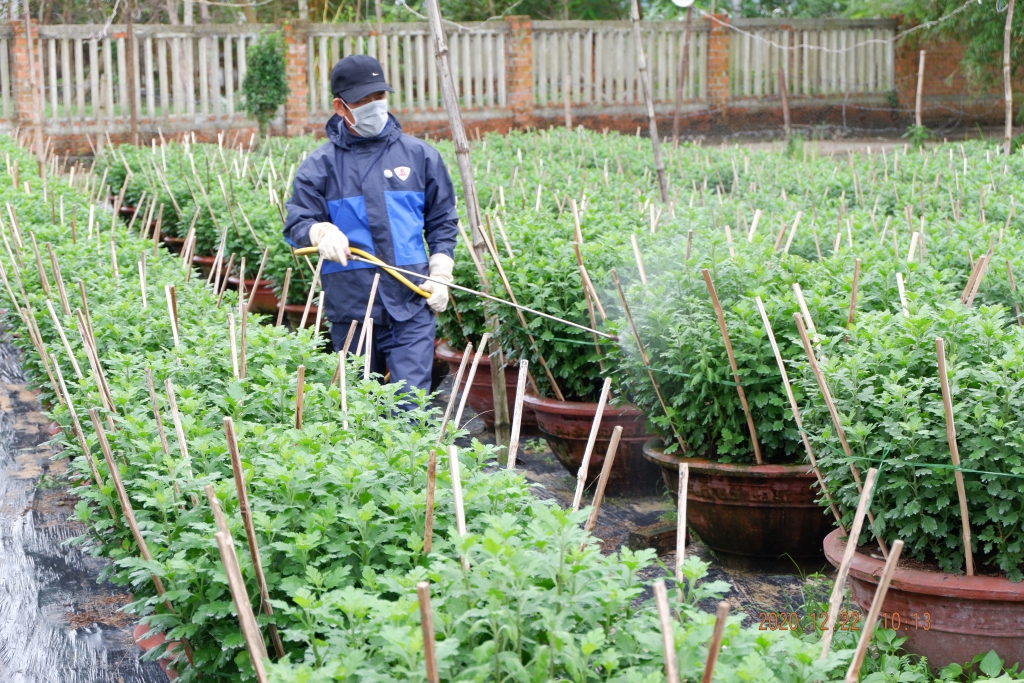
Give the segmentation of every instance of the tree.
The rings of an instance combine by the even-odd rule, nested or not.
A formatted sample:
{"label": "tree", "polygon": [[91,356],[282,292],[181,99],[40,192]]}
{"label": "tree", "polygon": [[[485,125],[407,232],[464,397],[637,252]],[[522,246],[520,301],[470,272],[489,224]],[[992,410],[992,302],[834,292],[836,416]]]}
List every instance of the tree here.
{"label": "tree", "polygon": [[265,139],[268,134],[269,124],[279,108],[284,104],[290,91],[287,82],[282,35],[278,32],[264,35],[250,47],[247,55],[248,69],[242,84],[242,106],[247,115],[258,122],[261,138]]}

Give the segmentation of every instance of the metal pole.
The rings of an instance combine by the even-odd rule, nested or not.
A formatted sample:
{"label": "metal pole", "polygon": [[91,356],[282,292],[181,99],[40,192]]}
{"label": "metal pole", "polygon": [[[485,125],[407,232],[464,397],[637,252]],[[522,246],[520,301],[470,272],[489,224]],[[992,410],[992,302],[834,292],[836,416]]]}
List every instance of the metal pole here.
{"label": "metal pole", "polygon": [[663,161],[661,155],[659,138],[654,108],[653,94],[651,90],[645,55],[643,50],[638,0],[632,0],[631,10],[634,38],[636,46],[638,69],[646,105],[651,140],[655,166],[659,187],[661,199],[664,204],[668,204],[668,191]]}
{"label": "metal pole", "polygon": [[[481,230],[480,208],[469,153],[469,146],[460,111],[458,96],[450,68],[448,50],[442,24],[438,0],[427,0],[426,4],[442,96],[449,120],[449,124],[464,192],[464,201],[471,234],[472,247],[478,261],[483,261],[485,246]],[[495,438],[498,445],[508,445],[510,437],[510,427],[505,379],[504,355],[498,340],[498,323],[493,314],[488,321],[493,333],[490,345]]]}

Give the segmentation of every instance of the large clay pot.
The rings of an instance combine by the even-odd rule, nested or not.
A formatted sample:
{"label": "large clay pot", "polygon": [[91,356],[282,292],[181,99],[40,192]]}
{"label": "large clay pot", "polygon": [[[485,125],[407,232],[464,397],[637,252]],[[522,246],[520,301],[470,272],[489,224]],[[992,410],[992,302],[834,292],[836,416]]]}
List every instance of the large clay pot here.
{"label": "large clay pot", "polygon": [[[1024,664],[1024,582],[1014,583],[1002,577],[956,575],[916,569],[897,568],[883,603],[886,627],[895,628],[898,614],[900,635],[909,638],[903,646],[909,652],[925,656],[933,669],[953,663],[964,664],[978,654],[995,650],[1009,669],[1016,663]],[[854,601],[867,613],[884,567],[884,561],[857,551],[854,555],[849,575],[849,583]],[[836,529],[824,540],[824,553],[835,567],[840,564],[846,544],[841,530]]]}
{"label": "large clay pot", "polygon": [[160,240],[168,251],[173,254],[178,254],[182,251],[184,244],[184,238],[167,236],[162,236]]}
{"label": "large clay pot", "polygon": [[199,267],[204,278],[208,278],[210,275],[216,262],[216,256],[200,256],[193,256],[192,261],[194,265]]}
{"label": "large clay pot", "polygon": [[[646,460],[643,454],[644,443],[651,438],[646,428],[646,417],[632,405],[620,407],[606,406],[598,431],[587,474],[588,483],[595,482],[600,474],[613,430],[620,425],[623,430],[609,479],[609,491],[626,490],[651,492],[657,488],[660,481],[659,468]],[[576,477],[581,466],[598,403],[563,401],[550,398],[527,395],[524,402],[535,412],[539,430],[558,459],[569,472]]]}
{"label": "large clay pot", "polygon": [[[271,282],[266,280],[260,280],[258,286],[255,279],[246,279],[244,283],[249,303],[250,310],[257,313],[276,314],[279,306],[279,299],[275,293]],[[230,276],[227,280],[228,287],[237,292],[239,281],[238,276]]]}
{"label": "large clay pot", "polygon": [[[133,630],[133,636],[136,642],[144,652],[148,652],[162,645],[166,640],[164,634],[156,634],[146,638],[145,634],[149,632],[150,627],[142,624],[137,624]],[[178,678],[177,672],[169,665],[175,656],[175,652],[181,645],[180,641],[173,641],[169,643],[164,655],[157,661],[161,668],[171,682]]]}
{"label": "large clay pot", "polygon": [[[494,429],[494,405],[492,393],[492,383],[489,357],[485,354],[481,358],[466,402],[483,421],[488,429]],[[435,357],[448,363],[451,375],[455,376],[462,361],[463,352],[455,349],[444,341],[435,347]],[[514,414],[515,397],[517,386],[517,372],[511,371],[515,364],[506,367],[505,375],[509,417],[510,422]],[[534,436],[538,434],[536,417],[524,400],[520,434],[524,436]],[[470,365],[468,363],[466,373],[468,373]]]}
{"label": "large clay pot", "polygon": [[[297,329],[300,325],[305,311],[305,304],[288,304],[284,306],[286,316],[291,323],[293,328]],[[304,328],[312,328],[316,323],[316,318],[318,310],[318,306],[311,303]],[[330,323],[324,317],[321,321],[320,329],[321,331],[329,334]]]}
{"label": "large clay pot", "polygon": [[644,445],[644,456],[661,467],[665,482],[675,495],[678,491],[678,468],[681,461],[689,464],[689,481],[687,517],[688,524],[704,543],[718,555],[724,564],[735,567],[773,571],[796,571],[800,569],[819,569],[825,564],[820,544],[833,527],[833,520],[817,502],[817,480],[810,465],[763,465],[729,464],[665,453],[660,439],[652,439]]}

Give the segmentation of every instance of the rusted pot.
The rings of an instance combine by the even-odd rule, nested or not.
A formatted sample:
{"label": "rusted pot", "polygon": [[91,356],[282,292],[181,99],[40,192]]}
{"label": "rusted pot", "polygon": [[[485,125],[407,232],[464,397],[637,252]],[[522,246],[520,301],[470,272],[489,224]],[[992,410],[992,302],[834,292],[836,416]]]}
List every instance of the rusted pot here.
{"label": "rusted pot", "polygon": [[[273,289],[272,282],[265,280],[260,280],[258,286],[255,279],[246,279],[244,283],[250,310],[257,313],[276,314],[278,310],[279,300]],[[227,280],[228,287],[237,292],[239,281],[238,276],[230,276]]]}
{"label": "rusted pot", "polygon": [[[588,483],[596,482],[600,474],[613,430],[620,425],[623,430],[609,479],[609,491],[624,490],[652,492],[657,488],[660,480],[659,468],[646,460],[643,453],[644,443],[651,438],[646,428],[646,417],[633,406],[605,407],[587,474]],[[576,476],[581,465],[598,404],[589,402],[560,401],[556,399],[527,395],[524,402],[531,407],[536,415],[539,430],[558,459],[569,472]]]}
{"label": "rusted pot", "polygon": [[[995,650],[1009,669],[1015,663],[1024,664],[1024,582],[1014,583],[1002,577],[956,575],[916,569],[897,568],[883,604],[884,626],[895,629],[908,638],[903,647],[909,652],[925,656],[933,670],[953,663],[964,664],[978,654]],[[853,599],[867,614],[884,567],[884,561],[857,551],[854,555],[849,575],[849,582]],[[846,544],[841,530],[836,529],[824,539],[824,553],[835,567],[840,564]]]}
{"label": "rusted pot", "polygon": [[180,237],[164,236],[159,239],[170,253],[179,254],[183,248],[185,239]]}
{"label": "rusted pot", "polygon": [[[488,429],[494,429],[494,405],[492,391],[492,383],[489,357],[485,354],[481,358],[466,402],[483,421]],[[447,363],[451,374],[454,378],[462,361],[463,351],[454,349],[447,342],[442,342],[435,347],[435,357]],[[514,414],[515,397],[517,386],[517,372],[511,370],[516,367],[514,364],[506,367],[505,378],[509,418],[511,422]],[[524,400],[520,434],[524,436],[538,436],[536,417]],[[468,374],[472,359],[471,358],[465,372]]]}
{"label": "rusted pot", "polygon": [[[158,634],[148,637],[144,637],[149,631],[151,627],[141,624],[137,624],[133,630],[133,636],[135,641],[144,652],[148,652],[162,645],[166,640],[164,634]],[[170,666],[170,662],[174,659],[176,650],[180,647],[180,641],[172,641],[168,646],[164,655],[157,661],[161,668],[167,676],[170,681],[176,680],[178,676],[175,670]]]}
{"label": "rusted pot", "polygon": [[763,465],[729,464],[665,453],[660,439],[655,438],[644,444],[644,457],[661,466],[665,482],[675,495],[678,491],[678,468],[681,461],[689,464],[688,524],[708,547],[717,553],[724,564],[735,567],[774,571],[796,571],[800,569],[819,569],[825,564],[820,543],[833,527],[833,520],[825,514],[829,511],[816,503],[817,480],[809,465]]}
{"label": "rusted pot", "polygon": [[199,267],[202,273],[204,278],[208,278],[213,269],[216,260],[216,256],[193,256],[192,261],[194,265]]}

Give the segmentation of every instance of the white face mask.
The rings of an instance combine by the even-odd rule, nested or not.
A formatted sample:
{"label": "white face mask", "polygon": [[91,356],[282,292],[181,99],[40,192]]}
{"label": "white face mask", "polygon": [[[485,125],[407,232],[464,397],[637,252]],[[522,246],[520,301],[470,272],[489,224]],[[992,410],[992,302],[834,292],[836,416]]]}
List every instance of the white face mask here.
{"label": "white face mask", "polygon": [[352,114],[355,122],[351,127],[356,133],[363,137],[375,137],[383,131],[388,121],[388,105],[385,97],[368,103],[359,107],[351,108],[346,102],[346,106]]}

